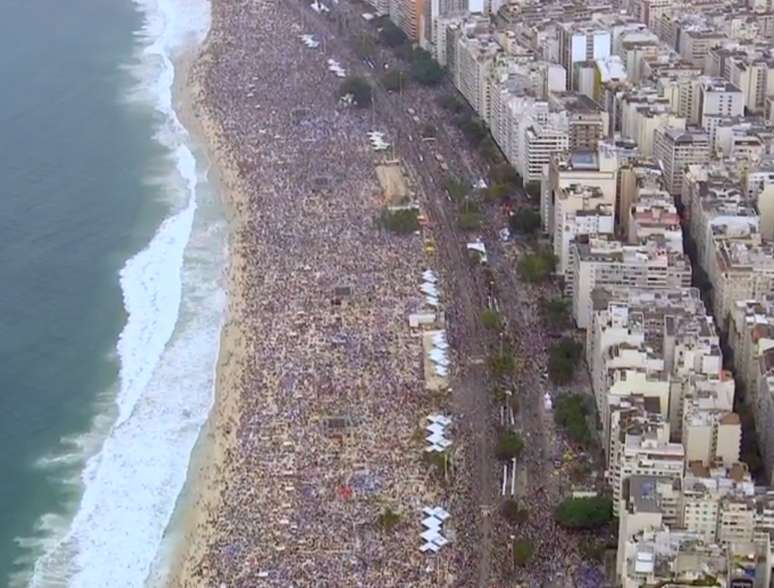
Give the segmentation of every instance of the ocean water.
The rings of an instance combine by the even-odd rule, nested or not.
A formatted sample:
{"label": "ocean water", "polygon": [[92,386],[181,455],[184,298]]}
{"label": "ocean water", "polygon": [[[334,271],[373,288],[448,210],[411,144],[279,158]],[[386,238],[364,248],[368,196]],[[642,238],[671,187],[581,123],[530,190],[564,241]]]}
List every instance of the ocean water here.
{"label": "ocean water", "polygon": [[191,452],[212,405],[214,373],[225,307],[226,225],[204,156],[179,121],[173,107],[174,62],[183,50],[203,41],[209,26],[209,4],[204,0],[68,0],[6,0],[0,26],[0,71],[5,72],[0,99],[0,177],[2,181],[0,248],[2,344],[0,379],[0,585],[112,587],[152,585],[164,575],[165,561],[158,554],[185,480]]}

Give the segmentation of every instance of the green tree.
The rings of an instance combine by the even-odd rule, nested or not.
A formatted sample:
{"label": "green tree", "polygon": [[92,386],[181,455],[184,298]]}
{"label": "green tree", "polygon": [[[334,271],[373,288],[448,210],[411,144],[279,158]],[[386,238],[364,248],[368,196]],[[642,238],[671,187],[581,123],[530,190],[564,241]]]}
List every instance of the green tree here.
{"label": "green tree", "polygon": [[422,84],[430,86],[436,85],[442,80],[444,73],[443,69],[432,57],[430,53],[422,49],[415,49],[412,55],[411,60],[410,70],[412,78]]}
{"label": "green tree", "polygon": [[485,309],[481,315],[481,321],[483,325],[486,329],[493,330],[499,330],[501,326],[501,318],[498,312],[494,310],[490,309]]}
{"label": "green tree", "polygon": [[534,546],[532,542],[527,539],[519,539],[514,543],[513,552],[514,561],[518,566],[523,567],[530,561],[534,553]]}
{"label": "green tree", "polygon": [[558,385],[565,385],[572,381],[576,368],[581,357],[582,345],[570,338],[562,338],[559,342],[552,346],[549,354],[548,371],[549,375],[554,383]]}
{"label": "green tree", "polygon": [[511,185],[513,187],[522,187],[522,178],[510,164],[506,162],[491,165],[489,175],[492,183],[502,183]]}
{"label": "green tree", "polygon": [[391,210],[384,208],[379,219],[380,224],[389,231],[400,234],[409,234],[419,230],[418,214],[418,210],[414,208]]}
{"label": "green tree", "polygon": [[451,199],[456,202],[463,202],[467,197],[470,190],[468,185],[458,178],[454,176],[451,176],[446,179],[445,186],[448,193]]}
{"label": "green tree", "polygon": [[385,90],[395,92],[393,91],[398,91],[405,85],[406,77],[406,73],[398,69],[390,69],[381,76],[381,83]]}
{"label": "green tree", "polygon": [[511,431],[508,431],[501,433],[495,451],[496,459],[503,460],[509,460],[520,455],[524,447],[524,443],[522,438],[518,433]]}
{"label": "green tree", "polygon": [[407,42],[407,38],[404,32],[391,21],[387,19],[384,19],[380,33],[380,40],[387,46],[391,48],[396,48]]}
{"label": "green tree", "polygon": [[429,123],[425,123],[422,127],[420,133],[423,138],[432,138],[436,137],[437,133],[437,128],[433,125]]}
{"label": "green tree", "polygon": [[486,137],[487,133],[486,127],[483,121],[479,117],[464,116],[460,118],[458,123],[463,133],[472,144],[477,145]]}
{"label": "green tree", "polygon": [[538,181],[529,181],[525,186],[525,190],[530,197],[535,198],[539,198],[541,189],[540,182]]}
{"label": "green tree", "polygon": [[492,356],[489,361],[490,367],[495,377],[511,376],[515,369],[515,362],[512,353],[506,350]]}
{"label": "green tree", "polygon": [[505,519],[512,524],[523,524],[528,520],[529,514],[527,510],[519,507],[519,504],[514,500],[506,500],[502,508],[502,512]]}
{"label": "green tree", "polygon": [[574,441],[581,444],[586,445],[591,441],[592,436],[588,426],[587,416],[589,412],[588,405],[584,397],[578,394],[565,394],[557,397],[554,408],[554,419],[556,423],[564,429],[569,437]]}
{"label": "green tree", "polygon": [[458,227],[464,231],[478,231],[481,227],[482,221],[480,212],[476,211],[465,211],[460,212],[458,219]]}
{"label": "green tree", "polygon": [[541,222],[540,214],[537,210],[530,208],[520,208],[510,215],[509,222],[510,229],[514,232],[528,235],[532,235],[540,228]]}
{"label": "green tree", "polygon": [[356,37],[353,42],[353,46],[356,54],[360,59],[367,59],[373,56],[375,52],[375,46],[373,38],[370,35],[362,34]]}
{"label": "green tree", "polygon": [[474,200],[466,196],[462,201],[459,207],[458,222],[459,228],[464,231],[475,231],[481,229],[482,219],[479,204]]}
{"label": "green tree", "polygon": [[500,162],[502,159],[502,155],[500,149],[490,135],[486,135],[480,143],[478,148],[480,154],[483,159],[489,162],[496,163]]}
{"label": "green tree", "polygon": [[548,300],[541,300],[540,307],[541,314],[548,328],[552,330],[562,330],[570,327],[570,301],[565,298],[556,298]]}
{"label": "green tree", "polygon": [[338,96],[352,95],[355,105],[361,108],[365,108],[371,106],[372,94],[371,86],[366,79],[356,76],[349,76],[340,84]]}
{"label": "green tree", "polygon": [[394,529],[401,519],[400,514],[394,511],[390,507],[386,507],[379,515],[377,518],[377,525],[383,530],[388,532]]}
{"label": "green tree", "polygon": [[543,249],[535,253],[527,255],[521,258],[518,264],[518,268],[519,272],[524,279],[529,282],[535,283],[543,281],[549,277],[554,270],[556,265],[556,258],[552,251],[548,249]]}
{"label": "green tree", "polygon": [[568,498],[561,502],[555,510],[555,520],[562,526],[573,529],[592,529],[607,525],[612,519],[612,499],[602,496],[594,497]]}
{"label": "green tree", "polygon": [[455,114],[461,113],[464,109],[465,105],[464,101],[457,96],[452,94],[447,94],[442,96],[437,100],[441,107]]}
{"label": "green tree", "polygon": [[482,191],[482,193],[487,200],[493,202],[497,202],[502,201],[510,197],[512,190],[510,185],[505,183],[497,183]]}

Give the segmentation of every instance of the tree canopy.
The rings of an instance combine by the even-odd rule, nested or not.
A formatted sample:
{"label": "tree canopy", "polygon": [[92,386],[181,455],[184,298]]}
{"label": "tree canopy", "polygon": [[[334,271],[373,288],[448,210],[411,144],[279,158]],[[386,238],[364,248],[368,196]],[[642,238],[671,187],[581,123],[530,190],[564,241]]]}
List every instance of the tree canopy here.
{"label": "tree canopy", "polygon": [[559,426],[563,427],[570,439],[578,443],[585,444],[591,442],[591,432],[589,429],[587,419],[588,411],[588,404],[582,396],[578,394],[566,394],[558,397],[555,403],[554,410],[554,420]]}
{"label": "tree canopy", "polygon": [[452,94],[448,94],[441,96],[438,100],[439,104],[445,109],[453,113],[457,114],[462,112],[465,108],[465,104],[463,100],[456,95]]}
{"label": "tree canopy", "polygon": [[380,40],[388,47],[395,48],[400,46],[407,42],[407,37],[403,31],[391,21],[388,19],[384,19],[380,33]]}
{"label": "tree canopy", "polygon": [[509,376],[513,374],[515,367],[515,362],[512,353],[505,349],[504,351],[496,354],[491,357],[489,363],[494,376],[497,377]]}
{"label": "tree canopy", "polygon": [[581,357],[582,345],[571,338],[564,337],[557,343],[553,345],[550,351],[548,365],[548,372],[551,379],[556,385],[564,385],[570,383],[575,373],[576,368]]}
{"label": "tree canopy", "polygon": [[355,52],[359,58],[364,59],[370,58],[375,52],[374,38],[366,34],[361,34],[356,37],[353,42],[353,45]]}
{"label": "tree canopy", "polygon": [[534,283],[543,281],[549,277],[554,270],[556,265],[556,256],[548,249],[543,249],[532,254],[522,257],[518,264],[518,269],[520,274],[526,281]]}
{"label": "tree canopy", "polygon": [[470,191],[470,187],[464,182],[455,176],[451,176],[446,179],[445,186],[448,193],[451,199],[456,202],[462,202],[468,195]]}
{"label": "tree canopy", "polygon": [[418,214],[418,210],[414,208],[400,209],[392,211],[386,208],[384,208],[380,216],[379,221],[384,227],[392,232],[400,234],[407,234],[412,233],[419,229]]}
{"label": "tree canopy", "polygon": [[399,91],[404,84],[405,86],[406,78],[406,73],[398,69],[390,69],[381,76],[381,85],[388,91]]}
{"label": "tree canopy", "polygon": [[539,181],[528,181],[525,186],[525,190],[530,197],[536,198],[540,197],[541,186]]}
{"label": "tree canopy", "polygon": [[524,443],[522,438],[518,433],[511,431],[505,431],[500,436],[495,451],[496,459],[503,460],[508,460],[519,456],[524,447]]}
{"label": "tree canopy", "polygon": [[520,208],[509,216],[509,228],[514,232],[526,235],[532,235],[541,227],[541,220],[539,212],[535,209],[529,208]]}
{"label": "tree canopy", "polygon": [[526,565],[534,554],[534,546],[532,542],[527,539],[519,539],[514,543],[513,550],[514,561],[518,566],[522,567]]}
{"label": "tree canopy", "polygon": [[493,330],[499,330],[501,326],[501,318],[498,312],[494,310],[490,309],[485,309],[481,315],[481,321],[483,325],[486,329]]}
{"label": "tree canopy", "polygon": [[513,500],[506,500],[502,508],[502,512],[505,519],[512,524],[524,524],[528,519],[529,514],[527,510],[520,507],[517,501]]}
{"label": "tree canopy", "polygon": [[379,515],[377,519],[377,523],[382,529],[386,531],[390,531],[399,523],[400,519],[400,514],[394,511],[390,507],[386,507]]}
{"label": "tree canopy", "polygon": [[555,518],[558,523],[566,528],[579,529],[589,529],[601,527],[609,523],[612,519],[612,501],[609,497],[597,496],[596,497],[568,498],[561,502],[555,511]]}
{"label": "tree canopy", "polygon": [[506,183],[518,187],[522,187],[522,179],[510,163],[502,162],[491,166],[489,174],[490,178],[493,183]]}
{"label": "tree canopy", "polygon": [[339,88],[339,96],[352,95],[354,104],[361,108],[365,108],[371,105],[372,95],[371,87],[366,79],[356,76],[348,76],[341,84]]}
{"label": "tree canopy", "polygon": [[411,59],[410,70],[412,78],[422,84],[430,86],[436,85],[442,80],[444,73],[443,68],[435,61],[430,53],[422,49],[415,49],[412,54]]}
{"label": "tree canopy", "polygon": [[540,312],[548,328],[552,330],[563,330],[570,326],[570,301],[565,298],[555,298],[548,300],[542,299],[540,306]]}

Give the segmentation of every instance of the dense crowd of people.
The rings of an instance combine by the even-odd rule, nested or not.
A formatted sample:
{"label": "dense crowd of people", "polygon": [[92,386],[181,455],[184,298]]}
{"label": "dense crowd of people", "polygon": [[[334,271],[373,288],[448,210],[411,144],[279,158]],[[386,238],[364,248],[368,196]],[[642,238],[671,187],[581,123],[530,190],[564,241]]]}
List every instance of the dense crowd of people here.
{"label": "dense crowd of people", "polygon": [[[325,55],[300,43],[301,25],[280,2],[214,3],[213,27],[203,66],[196,70],[203,111],[220,131],[215,149],[226,152],[238,174],[244,197],[233,199],[234,223],[231,320],[239,323],[245,351],[236,388],[238,409],[234,422],[218,422],[232,441],[219,474],[221,494],[217,509],[206,514],[202,555],[193,565],[191,584],[238,586],[435,586],[453,582],[464,565],[465,518],[456,519],[456,502],[422,458],[424,418],[439,402],[423,390],[421,338],[410,333],[407,317],[422,306],[421,273],[428,263],[419,238],[393,236],[375,223],[383,202],[366,133],[371,127],[370,114],[342,104],[335,98],[339,80],[328,71]],[[447,525],[451,543],[434,556],[419,553],[421,509],[429,504],[442,504],[453,514]],[[400,513],[400,523],[389,533],[380,527],[379,515],[387,508]]]}
{"label": "dense crowd of people", "polygon": [[[497,512],[481,513],[472,499],[474,476],[457,475],[446,485],[422,458],[424,417],[443,401],[423,389],[422,339],[409,331],[407,317],[422,307],[421,273],[430,263],[417,236],[395,237],[374,223],[384,203],[373,166],[380,156],[371,150],[365,133],[374,129],[374,113],[342,104],[335,96],[341,81],[328,70],[327,59],[339,44],[329,39],[327,53],[301,43],[300,35],[311,32],[295,7],[268,0],[213,3],[213,26],[206,54],[196,72],[201,107],[217,150],[237,172],[240,197],[233,197],[231,320],[238,328],[245,353],[238,354],[237,411],[216,421],[228,446],[218,473],[219,500],[205,518],[189,584],[215,586],[470,586],[478,583],[476,567],[481,516],[494,517],[494,558],[499,577],[513,578],[524,586],[600,586],[598,570],[581,562],[576,537],[556,525],[552,511],[567,489],[567,473],[554,463],[570,449],[540,406],[542,391],[522,407],[526,435],[542,435],[540,442],[528,442],[518,467],[528,470],[528,489],[519,497],[530,518],[514,531]],[[530,358],[526,386],[542,390],[547,352],[533,295],[519,325],[521,354]],[[451,542],[435,556],[419,552],[422,507],[442,503],[452,514],[445,531]],[[527,568],[516,568],[502,538],[514,534],[531,538],[536,551]],[[454,428],[454,471],[465,472],[472,457],[466,431]],[[442,117],[429,90],[416,87],[406,93],[422,96],[414,110]],[[387,508],[401,514],[394,530],[382,529],[378,517]],[[438,140],[450,163],[463,152]],[[387,130],[410,136],[411,125]],[[344,55],[334,55],[345,68],[353,63]],[[465,335],[450,328],[450,341]]]}

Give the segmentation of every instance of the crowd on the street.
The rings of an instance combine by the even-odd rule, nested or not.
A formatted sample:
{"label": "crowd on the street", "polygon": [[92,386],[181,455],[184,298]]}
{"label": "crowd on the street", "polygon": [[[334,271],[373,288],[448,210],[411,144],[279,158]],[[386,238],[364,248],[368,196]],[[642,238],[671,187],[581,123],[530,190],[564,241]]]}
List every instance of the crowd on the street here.
{"label": "crowd on the street", "polygon": [[[201,107],[219,130],[215,149],[226,154],[238,172],[243,198],[234,198],[233,279],[239,280],[230,297],[230,319],[239,323],[246,351],[237,387],[239,419],[225,425],[234,439],[220,474],[221,499],[217,510],[207,513],[207,548],[193,569],[207,586],[473,586],[480,516],[472,500],[474,476],[461,474],[445,485],[423,459],[423,417],[439,406],[423,389],[422,342],[408,328],[407,316],[422,307],[421,273],[430,263],[419,238],[393,236],[375,223],[384,202],[373,168],[378,155],[369,148],[366,133],[380,123],[369,110],[359,110],[336,100],[340,81],[328,70],[326,53],[300,42],[300,35],[311,32],[295,7],[267,0],[215,3],[206,66],[198,70]],[[553,510],[560,497],[553,462],[570,448],[550,427],[540,433],[551,438],[549,453],[527,441],[523,464],[535,475],[524,504],[531,515],[519,532],[534,539],[535,556],[528,568],[515,574],[528,586],[549,586],[563,574],[581,586],[590,586],[595,573],[583,566],[573,537],[554,523]],[[448,535],[452,542],[435,555],[420,554],[420,512],[427,504],[443,504],[452,513]],[[548,359],[539,329],[526,329],[521,351],[542,371]],[[465,430],[455,430],[454,469],[463,472],[472,458]],[[390,532],[380,527],[379,516],[387,508],[400,513],[400,523]],[[521,407],[537,429],[546,421],[532,405]],[[424,101],[424,111],[440,116],[436,103]],[[498,538],[509,534],[496,512]],[[441,135],[439,148],[453,150],[448,135]],[[432,100],[429,90],[417,88],[412,91]],[[512,561],[502,549],[501,567]],[[346,66],[347,55],[334,56]],[[331,39],[327,52],[337,50]]]}

